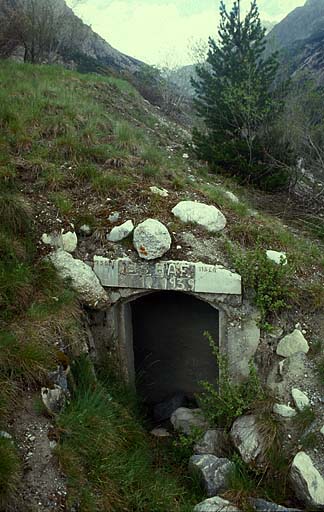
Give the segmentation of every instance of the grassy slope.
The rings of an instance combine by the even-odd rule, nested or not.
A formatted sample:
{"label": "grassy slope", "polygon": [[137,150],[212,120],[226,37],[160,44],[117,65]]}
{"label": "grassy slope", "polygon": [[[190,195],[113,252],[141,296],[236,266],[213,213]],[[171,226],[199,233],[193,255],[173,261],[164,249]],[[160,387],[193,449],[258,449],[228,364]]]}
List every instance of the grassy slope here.
{"label": "grassy slope", "polygon": [[[16,404],[17,388],[32,385],[36,387],[46,381],[46,370],[60,360],[61,352],[76,344],[80,335],[79,308],[73,293],[63,286],[53,270],[42,260],[47,251],[37,243],[43,232],[70,226],[71,221],[77,227],[86,222],[95,229],[95,238],[105,248],[105,234],[109,228],[107,217],[112,210],[122,211],[126,219],[142,220],[144,216],[158,216],[173,232],[177,227],[170,212],[176,201],[186,198],[203,200],[220,207],[229,221],[227,231],[219,237],[219,242],[234,264],[246,277],[246,283],[256,291],[260,307],[265,307],[265,318],[268,322],[290,302],[295,302],[308,313],[323,308],[323,253],[318,241],[296,234],[278,219],[265,214],[251,217],[254,194],[221,178],[207,175],[205,167],[183,158],[185,136],[181,129],[163,119],[157,110],[149,106],[128,83],[115,78],[81,75],[55,67],[22,65],[0,62],[0,305],[0,426],[5,429],[8,418]],[[189,496],[182,475],[175,475],[174,465],[160,470],[155,452],[135,416],[129,416],[118,403],[118,397],[110,401],[105,386],[83,388],[61,418],[61,428],[70,434],[63,439],[62,462],[69,473],[73,500],[80,493],[81,510],[107,510],[107,502],[113,510],[163,511],[163,500],[171,510],[188,510],[195,495]],[[0,465],[0,508],[17,484],[19,471],[14,448],[4,441],[0,446],[0,460],[8,460],[8,464]],[[259,270],[264,262],[259,252],[266,248],[285,250],[291,263],[289,272],[273,276],[264,289],[265,277]],[[170,197],[162,200],[148,192],[151,185],[166,186],[170,191]],[[127,456],[137,458],[141,452],[141,472],[134,463],[111,466],[108,459],[124,461]],[[227,198],[221,188],[230,186],[243,200],[237,205]],[[151,474],[151,485],[145,485]],[[125,421],[115,420],[125,415]],[[93,443],[96,436],[101,442]]]}

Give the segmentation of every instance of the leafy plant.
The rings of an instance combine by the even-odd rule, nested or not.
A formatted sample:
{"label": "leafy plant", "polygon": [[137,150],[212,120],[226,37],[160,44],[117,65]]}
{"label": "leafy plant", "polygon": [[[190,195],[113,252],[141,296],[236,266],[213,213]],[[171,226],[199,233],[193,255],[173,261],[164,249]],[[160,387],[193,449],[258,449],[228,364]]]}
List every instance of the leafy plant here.
{"label": "leafy plant", "polygon": [[234,383],[229,371],[229,365],[227,357],[222,354],[210,334],[206,332],[205,335],[209,343],[218,365],[219,371],[219,376],[217,386],[206,381],[201,382],[203,392],[197,396],[199,403],[207,418],[212,425],[223,426],[228,428],[236,418],[240,416],[250,409],[251,409],[254,402],[265,398],[265,393],[261,385],[255,368],[252,362],[250,364],[250,375],[246,382],[240,384]]}

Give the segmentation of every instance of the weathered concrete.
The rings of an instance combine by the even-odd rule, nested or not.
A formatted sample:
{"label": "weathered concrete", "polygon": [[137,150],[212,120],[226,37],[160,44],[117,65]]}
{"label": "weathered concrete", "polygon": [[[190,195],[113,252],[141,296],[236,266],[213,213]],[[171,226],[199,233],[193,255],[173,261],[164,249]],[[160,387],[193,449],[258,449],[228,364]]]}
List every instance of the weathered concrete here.
{"label": "weathered concrete", "polygon": [[206,265],[201,263],[194,263],[183,261],[164,261],[157,263],[150,263],[134,262],[127,258],[122,258],[115,260],[111,260],[98,256],[94,256],[94,271],[100,280],[103,286],[111,287],[141,289],[191,291],[199,293],[225,294],[232,295],[241,295],[242,291],[241,282],[241,277],[237,274],[228,270],[221,266]]}

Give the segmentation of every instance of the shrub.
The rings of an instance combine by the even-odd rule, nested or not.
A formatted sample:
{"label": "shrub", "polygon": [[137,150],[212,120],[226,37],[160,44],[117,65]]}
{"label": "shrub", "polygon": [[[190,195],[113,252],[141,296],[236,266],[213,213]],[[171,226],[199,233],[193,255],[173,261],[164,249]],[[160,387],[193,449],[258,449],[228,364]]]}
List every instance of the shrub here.
{"label": "shrub", "polygon": [[214,385],[204,380],[201,384],[204,391],[197,396],[198,401],[207,418],[211,424],[220,426],[229,427],[236,418],[248,411],[257,400],[265,399],[266,395],[261,386],[255,367],[250,362],[250,375],[246,382],[239,384],[234,383],[230,375],[228,358],[220,353],[219,349],[209,333],[205,333],[218,365],[219,371],[218,385]]}

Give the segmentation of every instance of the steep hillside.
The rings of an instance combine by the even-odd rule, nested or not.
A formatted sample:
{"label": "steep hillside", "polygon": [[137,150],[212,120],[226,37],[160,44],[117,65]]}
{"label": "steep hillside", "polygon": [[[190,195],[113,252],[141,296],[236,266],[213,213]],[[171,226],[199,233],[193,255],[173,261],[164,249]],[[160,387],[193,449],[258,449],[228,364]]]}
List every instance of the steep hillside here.
{"label": "steep hillside", "polygon": [[[223,266],[242,274],[244,281],[244,307],[247,299],[259,312],[258,320],[262,333],[255,361],[260,369],[260,381],[265,384],[273,359],[276,364],[276,343],[283,332],[290,332],[297,326],[307,332],[311,347],[307,369],[322,378],[324,362],[322,344],[324,295],[323,228],[322,216],[314,218],[283,194],[267,195],[208,172],[206,164],[196,161],[191,151],[190,134],[161,114],[160,109],[152,106],[126,81],[110,76],[84,75],[55,66],[36,66],[0,61],[0,473],[0,510],[4,512],[53,511],[108,512],[190,512],[205,495],[194,476],[188,473],[188,460],[197,437],[172,434],[164,440],[148,434],[151,425],[132,393],[121,384],[117,362],[107,350],[107,360],[96,365],[96,376],[89,357],[93,352],[93,339],[87,319],[98,303],[88,304],[81,295],[92,288],[88,281],[80,292],[74,278],[56,270],[47,258],[62,235],[72,253],[66,257],[92,276],[93,257],[127,258],[141,263],[130,236],[116,243],[109,239],[113,227],[130,220],[136,225],[148,218],[162,221],[172,241],[167,258]],[[227,455],[233,459],[236,468],[227,497],[240,505],[243,496],[266,497],[295,506],[296,500],[281,483],[286,479],[291,452],[300,446],[303,430],[299,427],[285,432],[283,446],[289,447],[288,459],[273,461],[272,473],[262,474],[248,470],[230,448]],[[219,208],[227,219],[222,231],[214,233],[192,223],[185,225],[171,213],[181,200],[199,201]],[[272,399],[263,394],[253,396],[253,406],[245,401],[246,386],[230,388],[238,415],[245,411],[267,408],[265,431],[271,441],[273,432]],[[316,377],[307,381],[316,407],[317,427],[324,419]],[[285,251],[289,264],[275,264],[266,257],[266,250]],[[311,454],[321,459],[323,447],[315,434]],[[65,398],[51,410],[48,396],[58,394],[61,389]],[[106,292],[99,286],[107,308],[112,302],[113,291]],[[252,369],[252,391],[261,386]],[[254,398],[264,398],[261,406]],[[105,317],[105,309],[97,314]]]}

